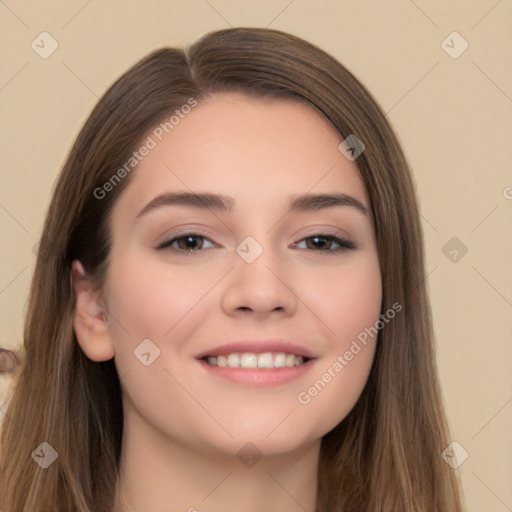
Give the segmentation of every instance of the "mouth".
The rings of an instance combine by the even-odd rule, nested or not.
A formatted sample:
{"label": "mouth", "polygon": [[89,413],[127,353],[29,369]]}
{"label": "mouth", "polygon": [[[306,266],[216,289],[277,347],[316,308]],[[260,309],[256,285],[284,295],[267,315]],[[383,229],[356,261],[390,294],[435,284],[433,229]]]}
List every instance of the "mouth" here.
{"label": "mouth", "polygon": [[312,369],[318,356],[307,347],[285,339],[278,339],[252,340],[236,340],[212,347],[196,355],[196,358],[208,375],[214,378],[233,383],[259,387],[280,386],[299,379]]}
{"label": "mouth", "polygon": [[225,368],[258,369],[273,370],[281,368],[292,368],[304,365],[312,359],[304,356],[291,353],[281,352],[265,352],[261,353],[247,352],[234,352],[226,354],[209,355],[199,358],[210,366]]}
{"label": "mouth", "polygon": [[212,348],[197,355],[196,358],[208,375],[221,381],[263,388],[283,386],[299,379],[311,370],[315,366],[317,355],[310,351],[307,347],[293,343],[288,340],[245,340],[231,342]]}

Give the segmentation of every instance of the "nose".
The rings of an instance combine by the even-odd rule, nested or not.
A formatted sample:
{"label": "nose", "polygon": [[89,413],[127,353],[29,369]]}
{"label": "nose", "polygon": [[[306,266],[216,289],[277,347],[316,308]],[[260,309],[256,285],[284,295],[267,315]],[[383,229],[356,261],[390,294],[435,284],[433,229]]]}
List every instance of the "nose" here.
{"label": "nose", "polygon": [[264,248],[262,253],[251,263],[235,254],[234,258],[235,266],[226,278],[228,283],[224,285],[222,297],[222,307],[226,314],[232,315],[247,314],[251,312],[262,317],[279,311],[282,316],[291,316],[295,314],[298,302],[298,298],[293,289],[292,277],[297,281],[297,276],[292,276],[290,266],[286,268],[285,261],[279,261],[271,250]]}

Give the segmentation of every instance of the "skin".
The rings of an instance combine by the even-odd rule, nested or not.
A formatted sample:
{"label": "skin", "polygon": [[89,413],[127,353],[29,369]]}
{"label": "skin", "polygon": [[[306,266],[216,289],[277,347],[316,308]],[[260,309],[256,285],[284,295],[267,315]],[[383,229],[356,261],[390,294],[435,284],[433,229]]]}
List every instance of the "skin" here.
{"label": "skin", "polygon": [[17,361],[15,356],[13,352],[9,350],[5,349],[0,349],[0,374],[9,374],[13,372],[17,366]]}
{"label": "skin", "polygon": [[[123,512],[146,511],[314,511],[317,496],[316,481],[321,438],[346,416],[361,394],[373,361],[375,343],[369,342],[307,405],[298,402],[298,393],[308,390],[349,347],[356,336],[379,319],[382,295],[380,269],[371,214],[365,215],[352,206],[338,206],[315,211],[288,213],[289,197],[306,193],[346,193],[370,208],[369,198],[354,161],[350,161],[337,149],[343,139],[314,107],[292,100],[262,100],[226,92],[201,101],[141,162],[111,213],[112,244],[109,269],[103,290],[94,293],[78,260],[73,263],[74,286],[77,294],[74,327],[81,348],[94,362],[114,358],[122,386],[125,421],[118,506]],[[294,381],[267,389],[231,382],[210,375],[195,358],[199,353],[230,340],[286,338],[309,348],[317,358],[310,370]],[[163,206],[134,221],[143,207],[162,192],[215,192],[235,199],[231,213],[183,206]],[[184,242],[175,242],[172,249],[155,250],[158,242],[190,231],[205,237],[191,240],[196,253],[186,255]],[[263,248],[263,253],[249,265],[234,250],[249,235]],[[149,339],[160,349],[160,356],[146,367],[133,353],[143,339]],[[328,255],[325,250],[339,247],[336,242],[311,243],[311,236],[344,235],[358,247]],[[263,457],[252,467],[245,466],[235,454],[249,441]]]}

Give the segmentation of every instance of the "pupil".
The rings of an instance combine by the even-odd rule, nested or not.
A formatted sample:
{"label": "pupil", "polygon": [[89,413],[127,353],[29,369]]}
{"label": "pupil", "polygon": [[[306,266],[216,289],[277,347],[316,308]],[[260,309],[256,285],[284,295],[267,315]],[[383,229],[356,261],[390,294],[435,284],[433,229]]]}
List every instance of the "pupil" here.
{"label": "pupil", "polygon": [[325,244],[325,238],[316,236],[312,238],[312,241],[315,246],[318,247],[318,242],[320,239],[320,245],[321,247],[322,243],[323,240]]}
{"label": "pupil", "polygon": [[[187,236],[182,239],[185,241],[186,247],[188,249],[194,249],[194,242],[195,240],[197,244],[197,237],[193,236]],[[190,242],[192,243],[189,243]]]}

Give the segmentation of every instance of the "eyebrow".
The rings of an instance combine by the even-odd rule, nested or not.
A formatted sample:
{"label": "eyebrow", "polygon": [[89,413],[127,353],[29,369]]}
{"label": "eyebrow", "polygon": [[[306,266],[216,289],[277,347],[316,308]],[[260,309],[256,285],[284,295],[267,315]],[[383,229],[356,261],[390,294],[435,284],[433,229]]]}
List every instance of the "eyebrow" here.
{"label": "eyebrow", "polygon": [[[167,193],[157,196],[146,205],[136,216],[136,220],[159,208],[169,206],[186,206],[230,213],[234,204],[234,199],[225,195],[209,193],[177,192],[173,193]],[[353,197],[343,193],[327,194],[314,194],[309,193],[297,196],[292,196],[288,209],[293,212],[318,211],[327,208],[334,207],[347,206],[352,207],[364,215],[368,215],[368,208],[360,201]]]}

